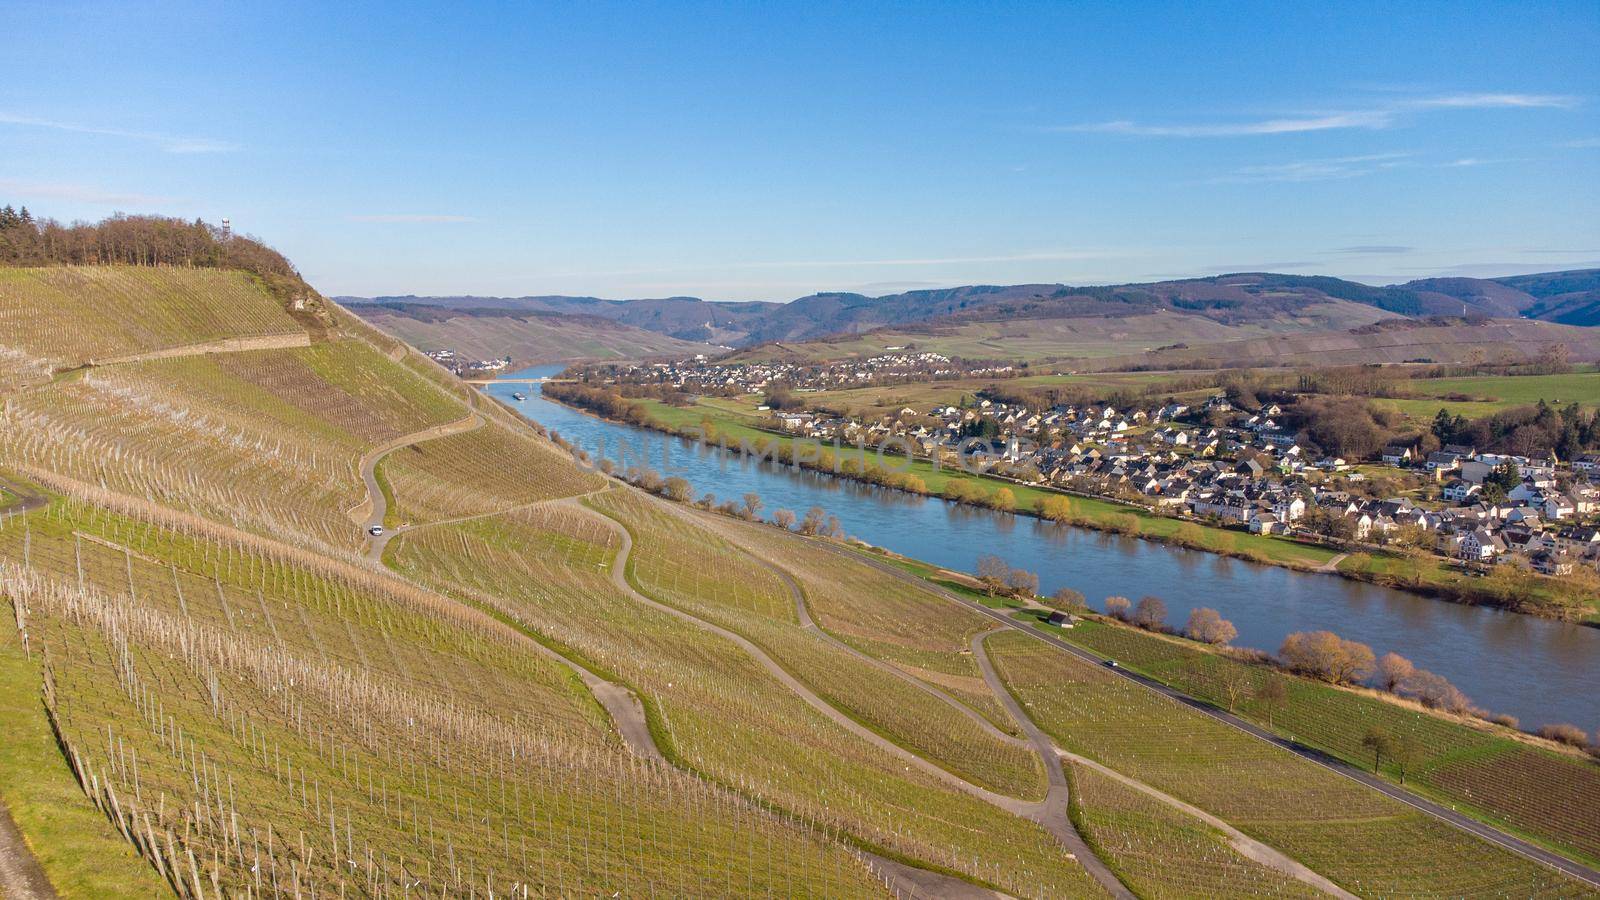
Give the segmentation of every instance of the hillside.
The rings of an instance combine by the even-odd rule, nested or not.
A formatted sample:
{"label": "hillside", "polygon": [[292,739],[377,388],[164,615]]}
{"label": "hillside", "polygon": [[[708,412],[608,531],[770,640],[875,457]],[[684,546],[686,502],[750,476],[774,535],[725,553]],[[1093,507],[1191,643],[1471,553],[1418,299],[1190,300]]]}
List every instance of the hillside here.
{"label": "hillside", "polygon": [[[849,293],[819,293],[784,303],[711,303],[692,298],[629,300],[547,296],[508,298],[446,297],[376,298],[378,304],[475,312],[486,310],[592,315],[679,339],[747,348],[770,345],[750,358],[832,358],[872,352],[872,348],[919,342],[934,350],[978,357],[1037,359],[1103,355],[1127,343],[1143,345],[1233,341],[1256,335],[1344,329],[1395,317],[1464,316],[1543,319],[1569,325],[1594,325],[1600,302],[1593,270],[1498,279],[1438,278],[1379,288],[1331,277],[1249,273],[1152,283],[1086,287],[1046,284],[971,286],[872,297]],[[485,322],[463,323],[461,341],[493,329]],[[1018,351],[1011,339],[1031,337],[1033,345]],[[1023,320],[1039,324],[1031,328],[1015,324]],[[873,335],[853,344],[851,336]],[[1061,346],[1045,336],[1061,336]]]}
{"label": "hillside", "polygon": [[1153,369],[1315,365],[1319,366],[1409,362],[1474,363],[1535,359],[1552,347],[1562,346],[1571,362],[1594,362],[1600,359],[1600,329],[1524,320],[1424,320],[1391,320],[1377,325],[1341,330],[1231,341],[1086,360],[1090,368],[1139,367]]}
{"label": "hillside", "polygon": [[[1581,882],[1416,805],[1234,724],[1219,710],[1174,701],[1011,616],[836,542],[690,508],[584,468],[541,431],[338,306],[308,325],[277,295],[232,269],[106,268],[0,270],[9,322],[26,322],[63,302],[86,312],[7,332],[4,429],[0,429],[0,586],[12,625],[0,630],[0,804],[25,838],[16,854],[65,896],[906,896],[1030,896],[1593,895]],[[1515,813],[1518,829],[1581,859],[1596,855],[1597,782],[1590,764],[1497,731],[1406,711],[1389,717],[1443,768],[1458,742],[1492,769],[1465,780],[1474,804]],[[1292,711],[1351,741],[1311,704],[1359,721],[1352,695],[1299,679]]]}
{"label": "hillside", "polygon": [[470,359],[489,359],[509,356],[519,365],[561,362],[689,356],[700,353],[722,353],[726,348],[679,339],[595,315],[495,308],[458,308],[387,302],[379,304],[349,304],[347,308],[378,328],[426,352],[449,348]]}
{"label": "hillside", "polygon": [[887,327],[856,335],[839,336],[798,343],[769,342],[726,356],[724,362],[751,362],[783,360],[816,362],[871,357],[895,346],[973,359],[1038,361],[1121,356],[1132,350],[1150,350],[1175,344],[1204,344],[1368,325],[1388,315],[1368,306],[1339,300],[1304,306],[1294,313],[1260,318],[1243,324],[1228,324],[1173,310],[1128,315],[1051,318],[1018,318],[995,321],[944,320],[911,326]]}

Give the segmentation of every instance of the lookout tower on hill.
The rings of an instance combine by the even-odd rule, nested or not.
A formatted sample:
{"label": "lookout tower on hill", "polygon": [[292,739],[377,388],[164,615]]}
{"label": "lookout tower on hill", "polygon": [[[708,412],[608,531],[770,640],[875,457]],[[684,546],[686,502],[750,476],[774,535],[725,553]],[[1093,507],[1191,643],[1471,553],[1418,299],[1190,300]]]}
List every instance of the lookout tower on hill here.
{"label": "lookout tower on hill", "polygon": [[232,236],[231,227],[231,220],[225,217],[221,221],[221,240],[226,241],[230,241]]}

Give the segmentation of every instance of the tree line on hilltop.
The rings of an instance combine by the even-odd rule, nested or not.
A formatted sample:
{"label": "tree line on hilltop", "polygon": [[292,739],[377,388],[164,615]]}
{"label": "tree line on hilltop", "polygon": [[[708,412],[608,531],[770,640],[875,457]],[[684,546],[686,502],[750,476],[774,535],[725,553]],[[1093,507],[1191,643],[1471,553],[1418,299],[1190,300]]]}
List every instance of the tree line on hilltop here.
{"label": "tree line on hilltop", "polygon": [[54,219],[34,216],[25,206],[19,209],[9,205],[0,208],[0,266],[85,265],[170,266],[239,269],[265,276],[298,279],[298,273],[284,256],[254,237],[228,235],[219,227],[197,219],[191,221],[172,217],[115,214],[96,223],[80,222],[64,224]]}

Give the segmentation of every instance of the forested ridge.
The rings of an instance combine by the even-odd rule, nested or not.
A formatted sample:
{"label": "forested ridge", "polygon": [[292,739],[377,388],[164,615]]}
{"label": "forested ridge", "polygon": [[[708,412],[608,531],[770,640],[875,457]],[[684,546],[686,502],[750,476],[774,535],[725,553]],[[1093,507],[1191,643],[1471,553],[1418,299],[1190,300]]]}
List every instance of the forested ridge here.
{"label": "forested ridge", "polygon": [[33,216],[25,206],[19,209],[9,205],[0,208],[0,266],[93,265],[176,266],[241,269],[265,276],[273,275],[298,279],[298,273],[284,256],[255,237],[227,235],[222,228],[202,221],[158,216],[131,216],[119,213],[95,223],[79,222],[64,224],[54,219]]}

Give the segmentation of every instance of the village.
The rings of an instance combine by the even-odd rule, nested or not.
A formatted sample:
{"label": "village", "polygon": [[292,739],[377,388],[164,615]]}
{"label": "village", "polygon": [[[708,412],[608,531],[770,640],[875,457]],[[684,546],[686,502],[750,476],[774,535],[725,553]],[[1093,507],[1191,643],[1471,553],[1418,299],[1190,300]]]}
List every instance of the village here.
{"label": "village", "polygon": [[[1176,402],[1149,409],[1065,406],[1042,410],[979,398],[966,407],[945,405],[923,412],[908,407],[870,423],[812,412],[776,411],[771,414],[784,432],[818,441],[899,449],[944,464],[979,468],[994,476],[1120,500],[1266,534],[1299,534],[1348,542],[1408,546],[1470,563],[1522,563],[1545,575],[1570,575],[1575,564],[1600,564],[1600,529],[1593,523],[1600,508],[1600,453],[1563,462],[1550,455],[1531,457],[1494,454],[1463,446],[1447,446],[1419,458],[1409,447],[1387,447],[1375,464],[1311,454],[1274,420],[1282,411],[1274,405],[1248,412],[1217,396],[1194,408]],[[1398,496],[1371,496],[1375,469],[1389,469],[1403,488]]]}
{"label": "village", "polygon": [[1008,377],[1017,371],[1012,365],[965,362],[934,352],[905,352],[903,347],[887,347],[884,354],[860,360],[818,364],[783,362],[727,364],[710,363],[703,354],[680,362],[637,363],[593,366],[588,369],[597,379],[638,384],[664,384],[683,392],[706,395],[735,396],[762,391],[775,384],[783,384],[800,393],[870,386],[945,380],[972,377]]}
{"label": "village", "polygon": [[474,360],[461,355],[452,349],[442,349],[427,352],[426,356],[455,375],[465,377],[503,372],[511,366],[512,362],[510,356],[487,360]]}

